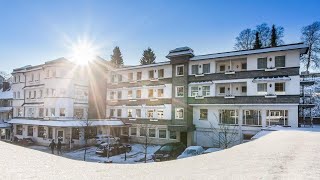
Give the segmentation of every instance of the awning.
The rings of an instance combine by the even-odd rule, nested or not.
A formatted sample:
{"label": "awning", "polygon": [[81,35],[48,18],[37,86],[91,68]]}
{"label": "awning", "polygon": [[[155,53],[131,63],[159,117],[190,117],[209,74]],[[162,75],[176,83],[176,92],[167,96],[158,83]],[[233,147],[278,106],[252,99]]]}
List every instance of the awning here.
{"label": "awning", "polygon": [[[85,120],[39,120],[21,119],[13,119],[9,121],[8,122],[8,123],[13,124],[17,124],[36,125],[44,126],[63,127],[82,127],[87,126],[87,121]],[[88,122],[89,126],[121,126],[125,125],[121,120],[111,119],[103,119],[99,120],[89,120]]]}
{"label": "awning", "polygon": [[5,123],[6,122],[1,122],[0,124],[0,128],[3,128],[1,129],[6,128],[11,128],[11,124]]}
{"label": "awning", "polygon": [[286,76],[268,76],[266,77],[258,77],[254,78],[252,82],[256,83],[257,82],[277,82],[290,81],[291,79],[290,77]]}
{"label": "awning", "polygon": [[12,110],[12,107],[0,107],[0,113],[4,112],[8,112]]}

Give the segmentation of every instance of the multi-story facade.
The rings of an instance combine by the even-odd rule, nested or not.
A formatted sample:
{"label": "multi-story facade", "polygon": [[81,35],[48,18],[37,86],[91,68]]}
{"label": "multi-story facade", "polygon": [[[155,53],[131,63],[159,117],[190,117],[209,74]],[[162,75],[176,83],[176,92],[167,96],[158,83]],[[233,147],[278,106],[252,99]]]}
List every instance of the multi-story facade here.
{"label": "multi-story facade", "polygon": [[12,91],[10,87],[10,83],[5,81],[2,82],[2,86],[0,89],[0,140],[10,140],[11,138],[11,125],[7,123],[7,122],[11,120],[12,116]]}
{"label": "multi-story facade", "polygon": [[[13,88],[14,98],[13,103],[14,117],[40,118],[40,113],[45,119],[51,116],[64,119],[69,118],[75,121],[76,114],[81,114],[85,117],[87,113],[81,113],[83,109],[89,108],[89,119],[99,119],[109,127],[105,130],[100,126],[100,133],[121,136],[129,136],[132,142],[144,142],[146,134],[152,139],[151,143],[160,144],[179,141],[189,145],[194,144],[210,147],[211,146],[219,146],[207,136],[218,131],[218,140],[222,125],[229,127],[237,127],[237,131],[226,132],[237,136],[237,144],[268,126],[275,125],[298,127],[298,109],[300,93],[299,61],[300,55],[305,53],[309,49],[303,44],[299,43],[274,47],[252,50],[237,51],[204,55],[194,55],[193,50],[187,47],[174,49],[166,56],[170,61],[147,65],[129,66],[118,68],[97,68],[86,76],[88,80],[84,77],[63,82],[58,78],[51,78],[45,75],[49,69],[55,67],[55,61],[39,66],[26,67],[14,70],[13,75],[17,78],[22,75],[18,81],[14,80]],[[73,96],[88,88],[89,104],[82,102]],[[14,123],[14,132],[27,133],[28,126],[18,126]],[[37,71],[41,72],[39,82],[29,82],[35,79]],[[70,70],[64,72],[70,72],[71,67],[60,65]],[[85,84],[85,82],[89,83],[90,88]],[[67,97],[60,97],[61,93]],[[74,130],[70,128],[70,135]],[[18,99],[18,91],[21,91]]]}
{"label": "multi-story facade", "polygon": [[13,126],[13,133],[17,138],[32,137],[38,144],[46,144],[50,143],[51,139],[61,139],[63,143],[72,143],[79,145],[84,144],[84,128],[90,125],[92,138],[98,133],[102,134],[107,125],[122,125],[122,123],[114,121],[110,122],[90,121],[90,124],[85,122],[88,118],[88,82],[87,69],[79,66],[61,57],[60,59],[49,61],[43,64],[35,66],[27,66],[22,68],[14,69],[12,73],[13,77],[12,91],[13,93],[13,118],[10,122]]}

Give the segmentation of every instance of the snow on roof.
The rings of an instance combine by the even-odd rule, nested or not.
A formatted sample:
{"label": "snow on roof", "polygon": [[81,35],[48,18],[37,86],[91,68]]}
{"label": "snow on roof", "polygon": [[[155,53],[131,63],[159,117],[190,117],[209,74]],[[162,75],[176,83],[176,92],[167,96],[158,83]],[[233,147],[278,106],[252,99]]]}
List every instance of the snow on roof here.
{"label": "snow on roof", "polygon": [[4,122],[0,122],[0,128],[10,128],[11,126],[12,125]]}
{"label": "snow on roof", "polygon": [[190,146],[185,149],[196,150],[202,150],[204,148],[201,146]]}
{"label": "snow on roof", "polygon": [[279,51],[294,50],[300,49],[304,51],[301,53],[306,53],[306,52],[308,48],[309,47],[302,43],[298,43],[294,44],[290,44],[274,47],[270,47],[258,49],[248,50],[235,51],[219,53],[203,55],[200,55],[192,57],[190,60],[199,60],[210,59],[227,57],[236,56],[246,55],[262,53],[273,52]]}
{"label": "snow on roof", "polygon": [[269,131],[263,130],[261,131],[260,131],[251,138],[251,140],[254,140],[262,137],[274,131]]}
{"label": "snow on roof", "polygon": [[[8,122],[8,123],[13,124],[18,124],[37,125],[45,126],[64,127],[80,127],[85,126],[87,125],[86,120],[39,120],[21,119],[13,119],[9,121]],[[106,120],[89,120],[88,122],[89,126],[123,126],[124,124],[122,121],[118,120],[110,120],[104,119]]]}
{"label": "snow on roof", "polygon": [[152,64],[143,65],[139,65],[125,66],[126,67],[116,69],[115,71],[120,71],[134,69],[145,68],[164,65],[169,65],[170,63],[170,61],[165,61],[163,62],[159,62]]}
{"label": "snow on roof", "polygon": [[215,82],[211,81],[203,81],[201,82],[192,82],[188,84],[191,85],[195,85],[208,84],[212,84]]}
{"label": "snow on roof", "polygon": [[12,107],[0,107],[0,113],[4,112],[8,112],[12,110]]}
{"label": "snow on roof", "polygon": [[267,77],[258,77],[254,78],[252,82],[275,82],[290,81],[291,79],[290,77],[286,76],[269,76]]}
{"label": "snow on roof", "polygon": [[11,89],[7,91],[2,91],[4,90],[0,89],[0,99],[3,99],[1,100],[6,99],[13,99],[13,93]]}

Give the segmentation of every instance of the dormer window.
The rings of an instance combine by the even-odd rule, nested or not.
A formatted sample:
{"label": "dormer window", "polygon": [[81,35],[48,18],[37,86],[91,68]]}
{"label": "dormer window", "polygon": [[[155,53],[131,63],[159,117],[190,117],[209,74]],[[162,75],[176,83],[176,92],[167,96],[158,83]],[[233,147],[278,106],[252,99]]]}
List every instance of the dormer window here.
{"label": "dormer window", "polygon": [[149,79],[154,79],[154,72],[155,71],[151,70],[149,72]]}
{"label": "dormer window", "polygon": [[164,78],[164,69],[159,69],[158,72],[158,78]]}
{"label": "dormer window", "polygon": [[265,58],[258,58],[257,63],[258,63],[257,66],[258,69],[266,69],[267,67],[267,57],[263,57]]}
{"label": "dormer window", "polygon": [[178,65],[180,66],[176,66],[176,76],[183,76],[184,74],[184,65]]}
{"label": "dormer window", "polygon": [[198,65],[192,65],[192,70],[191,74],[195,74],[194,75],[198,74]]}
{"label": "dormer window", "polygon": [[221,72],[225,72],[225,65],[220,65],[219,70]]}
{"label": "dormer window", "polygon": [[285,67],[285,56],[276,56],[275,59],[275,67]]}
{"label": "dormer window", "polygon": [[210,73],[210,64],[209,63],[207,64],[203,64],[203,74]]}

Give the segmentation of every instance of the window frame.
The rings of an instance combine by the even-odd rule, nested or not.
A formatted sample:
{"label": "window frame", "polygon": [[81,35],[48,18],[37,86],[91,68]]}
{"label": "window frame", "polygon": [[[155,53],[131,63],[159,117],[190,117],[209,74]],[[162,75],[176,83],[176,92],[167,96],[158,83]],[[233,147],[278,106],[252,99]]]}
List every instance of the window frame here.
{"label": "window frame", "polygon": [[[257,58],[257,69],[267,69],[268,67],[268,57],[261,57]],[[261,64],[266,66],[264,67],[265,66],[261,67],[260,68],[260,64],[263,63]],[[264,61],[266,62],[261,62]]]}
{"label": "window frame", "polygon": [[[184,75],[184,65],[176,65],[176,73],[175,73],[177,77],[185,76]],[[179,71],[177,70],[180,68],[182,68],[182,74],[178,74]]]}
{"label": "window frame", "polygon": [[[184,119],[184,108],[175,108],[175,119]],[[182,117],[180,117],[179,118],[178,113],[181,113],[177,111],[182,110]]]}
{"label": "window frame", "polygon": [[[175,89],[175,97],[184,97],[184,86],[176,86]],[[181,88],[182,88],[182,95],[179,96],[179,92],[178,89]],[[180,93],[181,93],[181,92],[180,91]]]}
{"label": "window frame", "polygon": [[[208,109],[200,109],[199,112],[199,116],[200,114],[199,120],[208,120]],[[202,117],[202,112],[200,111],[202,111],[205,110],[206,111],[205,115],[206,113],[206,117]]]}

